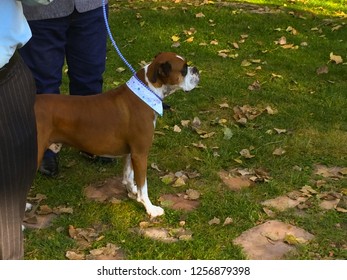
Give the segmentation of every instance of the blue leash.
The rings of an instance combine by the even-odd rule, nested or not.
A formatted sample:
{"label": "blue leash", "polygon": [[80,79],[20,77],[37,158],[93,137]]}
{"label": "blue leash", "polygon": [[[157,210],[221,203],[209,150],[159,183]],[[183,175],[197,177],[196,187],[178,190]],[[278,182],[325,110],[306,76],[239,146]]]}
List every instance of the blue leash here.
{"label": "blue leash", "polygon": [[108,34],[112,44],[116,50],[119,56],[128,68],[129,68],[133,75],[137,80],[141,84],[157,97],[162,103],[163,99],[155,93],[146,85],[137,77],[136,72],[129,62],[128,62],[122,54],[115,41],[113,38],[112,33],[109,26],[107,16],[106,9],[106,5],[105,0],[102,0],[103,8],[103,12],[105,24]]}

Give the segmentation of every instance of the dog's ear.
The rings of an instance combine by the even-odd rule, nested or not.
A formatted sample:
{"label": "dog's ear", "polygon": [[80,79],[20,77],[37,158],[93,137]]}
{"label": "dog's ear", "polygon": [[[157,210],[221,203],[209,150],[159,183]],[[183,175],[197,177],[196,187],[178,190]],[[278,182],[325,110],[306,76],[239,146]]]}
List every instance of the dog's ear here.
{"label": "dog's ear", "polygon": [[154,71],[150,81],[153,83],[155,83],[159,77],[167,77],[170,73],[172,68],[170,63],[168,62],[164,62],[166,63],[162,63],[155,65]]}

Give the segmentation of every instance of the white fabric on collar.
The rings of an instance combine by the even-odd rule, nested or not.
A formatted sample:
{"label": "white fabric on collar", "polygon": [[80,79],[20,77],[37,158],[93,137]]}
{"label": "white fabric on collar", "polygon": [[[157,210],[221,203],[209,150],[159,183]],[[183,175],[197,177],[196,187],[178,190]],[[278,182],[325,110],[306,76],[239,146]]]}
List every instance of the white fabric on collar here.
{"label": "white fabric on collar", "polygon": [[157,113],[161,116],[163,115],[163,109],[162,100],[152,91],[140,81],[138,79],[135,75],[130,78],[126,84],[130,90],[144,102],[149,106]]}

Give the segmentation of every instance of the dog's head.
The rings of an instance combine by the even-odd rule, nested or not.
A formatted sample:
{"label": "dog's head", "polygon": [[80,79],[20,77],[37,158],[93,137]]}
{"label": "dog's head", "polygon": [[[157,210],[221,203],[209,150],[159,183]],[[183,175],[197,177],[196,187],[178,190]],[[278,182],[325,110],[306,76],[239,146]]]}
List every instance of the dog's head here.
{"label": "dog's head", "polygon": [[191,67],[187,65],[187,61],[182,57],[174,53],[170,52],[164,52],[157,55],[153,61],[148,65],[146,76],[147,81],[156,89],[161,91],[163,97],[168,95],[172,93],[178,89],[181,89],[185,91],[189,91],[195,88],[199,82],[200,77],[198,69],[195,67]]}

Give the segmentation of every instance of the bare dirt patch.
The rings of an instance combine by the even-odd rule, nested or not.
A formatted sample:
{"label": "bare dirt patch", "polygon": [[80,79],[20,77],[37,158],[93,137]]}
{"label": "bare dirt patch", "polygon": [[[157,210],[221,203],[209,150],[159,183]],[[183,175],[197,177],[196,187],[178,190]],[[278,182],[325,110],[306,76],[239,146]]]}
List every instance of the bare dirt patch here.
{"label": "bare dirt patch", "polygon": [[128,198],[127,190],[122,183],[122,179],[118,177],[110,178],[104,181],[91,184],[86,187],[84,191],[85,196],[90,199],[100,202],[106,202],[117,203],[127,198]]}
{"label": "bare dirt patch", "polygon": [[308,232],[300,228],[276,220],[272,220],[252,228],[244,232],[232,242],[237,245],[240,245],[248,259],[261,260],[272,260],[283,259],[287,253],[295,249],[295,245],[309,242],[314,236]]}
{"label": "bare dirt patch", "polygon": [[192,211],[196,209],[197,209],[201,202],[197,199],[199,198],[194,199],[190,199],[189,194],[185,193],[178,193],[176,194],[165,194],[161,196],[160,195],[159,202],[160,200],[162,206],[167,207],[174,210]]}

